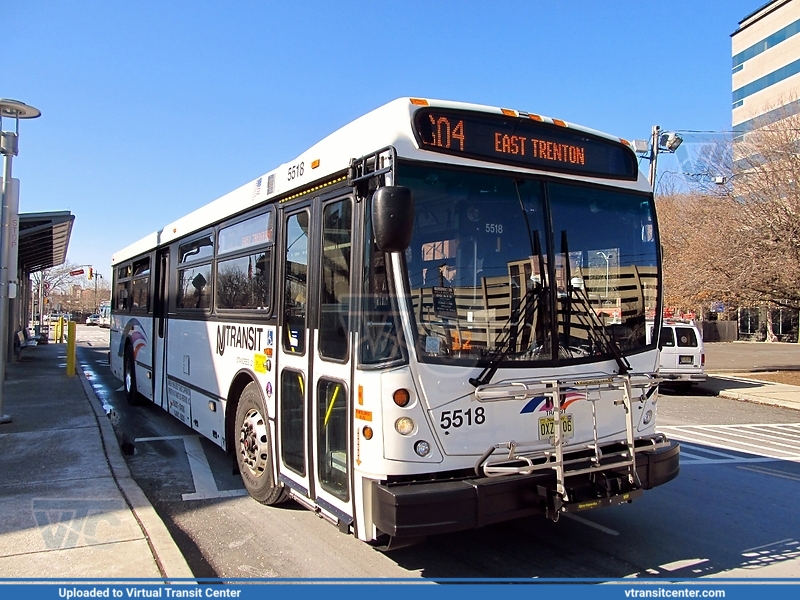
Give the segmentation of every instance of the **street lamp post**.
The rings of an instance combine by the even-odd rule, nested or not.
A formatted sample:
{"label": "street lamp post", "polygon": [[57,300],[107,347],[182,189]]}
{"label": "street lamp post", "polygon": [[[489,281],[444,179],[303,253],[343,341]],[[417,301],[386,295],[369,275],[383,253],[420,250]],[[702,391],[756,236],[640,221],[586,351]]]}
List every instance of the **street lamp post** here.
{"label": "street lamp post", "polygon": [[652,129],[650,144],[649,163],[649,167],[648,180],[651,186],[653,192],[655,192],[656,182],[657,159],[659,152],[665,152],[674,153],[684,140],[679,134],[672,132],[665,132],[656,124]]}
{"label": "street lamp post", "polygon": [[98,279],[102,279],[102,275],[98,273],[94,273],[94,277],[95,283],[94,288],[94,295],[95,313],[97,313],[99,309],[99,306],[97,300],[97,293]]}
{"label": "street lamp post", "polygon": [[[15,100],[0,99],[0,153],[4,158],[4,171],[2,193],[2,209],[0,213],[0,424],[11,423],[11,417],[4,412],[6,366],[8,358],[9,332],[8,322],[9,316],[9,295],[10,269],[17,270],[17,264],[9,265],[12,246],[12,241],[15,237],[12,229],[11,200],[10,196],[12,188],[12,158],[18,154],[19,120],[39,117],[41,113],[38,109]],[[14,120],[14,131],[4,131],[2,118],[10,118]]]}

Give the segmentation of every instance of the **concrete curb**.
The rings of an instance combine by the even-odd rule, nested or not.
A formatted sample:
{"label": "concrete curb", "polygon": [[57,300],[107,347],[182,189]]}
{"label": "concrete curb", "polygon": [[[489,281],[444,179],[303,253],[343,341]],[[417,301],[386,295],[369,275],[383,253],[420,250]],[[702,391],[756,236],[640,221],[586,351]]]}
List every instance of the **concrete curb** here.
{"label": "concrete curb", "polygon": [[159,569],[166,579],[193,579],[194,575],[165,525],[141,489],[132,477],[118,444],[116,435],[109,418],[79,363],[76,366],[76,373],[82,385],[99,424],[103,445],[110,469],[119,488],[147,540]]}

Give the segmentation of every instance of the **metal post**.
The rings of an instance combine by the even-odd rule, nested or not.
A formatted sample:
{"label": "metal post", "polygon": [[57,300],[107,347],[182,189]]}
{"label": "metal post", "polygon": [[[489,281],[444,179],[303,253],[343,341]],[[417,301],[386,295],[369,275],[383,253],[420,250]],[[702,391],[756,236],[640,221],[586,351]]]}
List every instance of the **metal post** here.
{"label": "metal post", "polygon": [[[6,367],[8,359],[9,331],[8,325],[9,311],[9,269],[13,268],[16,276],[17,265],[8,265],[11,248],[12,238],[11,232],[10,198],[12,171],[12,157],[18,154],[19,119],[35,118],[41,115],[39,110],[16,100],[0,99],[0,151],[5,159],[3,184],[2,209],[0,216],[0,377],[0,424],[11,423],[11,417],[4,411]],[[3,132],[2,117],[12,117],[15,121],[15,132]]]}
{"label": "metal post", "polygon": [[11,423],[11,417],[4,412],[4,393],[8,355],[9,279],[8,275],[9,267],[7,260],[11,253],[10,216],[9,202],[11,187],[12,159],[17,153],[17,137],[15,133],[7,132],[0,132],[0,150],[4,157],[4,169],[2,203],[2,212],[0,218],[0,269],[0,424]]}
{"label": "metal post", "polygon": [[44,330],[44,269],[40,273],[40,278],[38,294],[39,298],[39,329],[37,332],[37,339],[39,338]]}
{"label": "metal post", "polygon": [[659,139],[660,127],[656,124],[652,130],[651,147],[649,173],[648,180],[651,186],[652,191],[655,192],[657,159],[659,148]]}
{"label": "metal post", "polygon": [[67,376],[75,376],[76,354],[76,326],[75,322],[70,320],[67,325],[68,334],[67,337],[67,355],[66,372]]}

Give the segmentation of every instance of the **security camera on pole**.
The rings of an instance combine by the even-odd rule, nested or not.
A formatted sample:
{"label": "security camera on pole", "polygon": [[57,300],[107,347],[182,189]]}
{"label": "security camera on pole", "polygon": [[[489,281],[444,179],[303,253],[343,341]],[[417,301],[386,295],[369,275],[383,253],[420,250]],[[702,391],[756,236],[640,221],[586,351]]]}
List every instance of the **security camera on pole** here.
{"label": "security camera on pole", "polygon": [[[4,412],[6,365],[8,359],[9,331],[8,323],[9,313],[10,281],[9,272],[12,268],[16,279],[17,264],[9,264],[12,253],[12,241],[16,241],[18,236],[18,223],[12,223],[11,197],[12,191],[12,157],[18,155],[19,120],[39,117],[41,113],[38,109],[15,100],[0,99],[0,152],[5,160],[2,193],[2,211],[0,215],[0,424],[11,423],[11,417]],[[10,118],[14,120],[14,131],[3,131],[3,118]],[[16,285],[12,294],[16,295]]]}
{"label": "security camera on pole", "polygon": [[[683,141],[683,137],[674,132],[664,132],[658,125],[653,126],[650,144],[650,151],[648,156],[650,164],[649,169],[648,180],[651,186],[653,192],[655,192],[656,184],[656,178],[657,160],[659,152],[663,152],[674,153]],[[634,143],[638,149],[643,142],[637,139]]]}

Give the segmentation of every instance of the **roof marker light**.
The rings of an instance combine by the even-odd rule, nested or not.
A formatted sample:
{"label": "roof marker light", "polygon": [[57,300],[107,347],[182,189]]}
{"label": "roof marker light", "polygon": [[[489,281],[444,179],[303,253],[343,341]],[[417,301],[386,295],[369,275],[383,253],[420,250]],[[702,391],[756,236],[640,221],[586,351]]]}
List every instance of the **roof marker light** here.
{"label": "roof marker light", "polygon": [[320,164],[320,160],[318,159],[316,159],[311,162],[311,168],[314,169],[318,168]]}
{"label": "roof marker light", "polygon": [[528,117],[532,120],[540,122],[544,121],[543,120],[543,118],[541,116],[534,114],[529,114]]}
{"label": "roof marker light", "polygon": [[567,127],[567,123],[562,120],[553,118],[552,120],[554,124],[563,127]]}
{"label": "roof marker light", "polygon": [[410,101],[412,105],[421,106],[429,106],[429,102],[427,100],[418,98],[411,98]]}
{"label": "roof marker light", "polygon": [[501,109],[501,111],[504,115],[508,116],[515,117],[517,116],[517,112],[513,110],[509,109]]}

